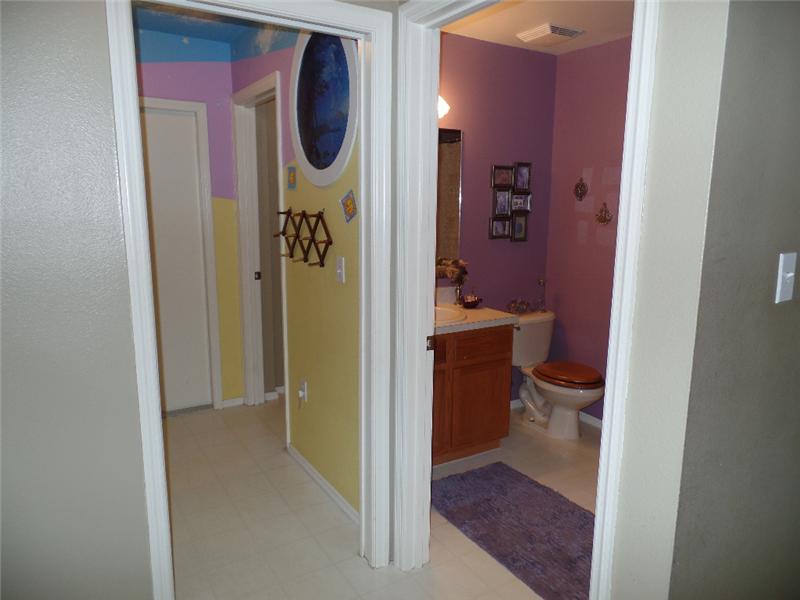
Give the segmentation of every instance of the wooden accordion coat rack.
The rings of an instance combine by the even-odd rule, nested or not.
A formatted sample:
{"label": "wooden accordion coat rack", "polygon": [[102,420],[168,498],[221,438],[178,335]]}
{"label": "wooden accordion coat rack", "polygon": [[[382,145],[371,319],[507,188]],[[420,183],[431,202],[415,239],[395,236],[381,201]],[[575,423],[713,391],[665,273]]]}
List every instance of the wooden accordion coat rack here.
{"label": "wooden accordion coat rack", "polygon": [[[278,211],[278,215],[284,217],[282,227],[273,237],[283,237],[286,247],[286,252],[281,254],[281,256],[306,263],[310,266],[324,267],[325,259],[328,249],[333,243],[332,237],[325,221],[324,209],[311,214],[306,211],[294,212],[290,206],[286,211]],[[309,258],[312,248],[316,255],[316,260],[309,263]],[[303,258],[295,258],[295,250],[299,247]],[[321,225],[322,231],[318,231]],[[324,237],[320,236],[324,233]]]}

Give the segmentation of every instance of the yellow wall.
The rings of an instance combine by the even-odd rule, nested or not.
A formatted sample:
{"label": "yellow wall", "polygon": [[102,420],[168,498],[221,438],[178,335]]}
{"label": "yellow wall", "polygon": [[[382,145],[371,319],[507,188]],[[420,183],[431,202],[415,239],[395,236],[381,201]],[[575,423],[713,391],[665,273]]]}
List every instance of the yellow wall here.
{"label": "yellow wall", "polygon": [[[324,268],[286,259],[289,363],[289,380],[287,388],[291,420],[291,443],[355,509],[359,510],[359,438],[360,411],[359,402],[359,239],[360,215],[346,225],[339,201],[352,188],[360,209],[358,146],[357,140],[349,164],[337,182],[325,188],[317,188],[306,180],[296,162],[289,163],[297,168],[297,190],[285,190],[285,205],[296,211],[315,212],[322,208],[334,242],[329,250]],[[346,284],[336,282],[336,256],[346,257]],[[301,379],[308,381],[308,402],[300,405],[296,393]]]}
{"label": "yellow wall", "polygon": [[223,399],[237,398],[244,396],[243,342],[242,337],[238,247],[238,218],[237,214],[238,202],[230,199],[215,197],[213,201],[214,241],[215,245],[217,290]]}

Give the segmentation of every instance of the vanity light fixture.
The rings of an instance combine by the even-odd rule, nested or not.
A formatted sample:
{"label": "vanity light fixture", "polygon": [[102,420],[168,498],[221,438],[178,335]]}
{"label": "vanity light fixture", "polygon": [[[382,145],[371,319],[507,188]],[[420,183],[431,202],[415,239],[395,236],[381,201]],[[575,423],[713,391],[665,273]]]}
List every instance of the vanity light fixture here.
{"label": "vanity light fixture", "polygon": [[444,117],[450,110],[450,106],[440,94],[438,97],[438,118],[440,119]]}

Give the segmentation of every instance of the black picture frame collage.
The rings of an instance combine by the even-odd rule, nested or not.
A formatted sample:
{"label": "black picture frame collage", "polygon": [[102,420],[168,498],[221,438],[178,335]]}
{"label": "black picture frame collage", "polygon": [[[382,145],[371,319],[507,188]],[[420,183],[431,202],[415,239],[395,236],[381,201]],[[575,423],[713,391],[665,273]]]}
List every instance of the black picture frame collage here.
{"label": "black picture frame collage", "polygon": [[522,242],[527,240],[528,230],[528,216],[532,209],[532,163],[526,162],[517,162],[512,165],[493,165],[491,176],[492,202],[492,211],[489,227],[489,239],[509,239],[513,242]]}

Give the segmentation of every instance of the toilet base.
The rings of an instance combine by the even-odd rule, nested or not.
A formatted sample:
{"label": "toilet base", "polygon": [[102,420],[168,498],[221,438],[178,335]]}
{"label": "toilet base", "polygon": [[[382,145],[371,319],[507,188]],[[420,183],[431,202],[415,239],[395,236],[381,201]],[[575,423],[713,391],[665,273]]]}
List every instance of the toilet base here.
{"label": "toilet base", "polygon": [[554,406],[548,420],[542,421],[530,416],[529,412],[525,409],[519,416],[519,421],[522,426],[531,430],[540,432],[557,439],[572,440],[576,440],[580,438],[579,418],[578,412]]}
{"label": "toilet base", "polygon": [[556,439],[575,440],[580,439],[579,411],[603,397],[604,387],[586,388],[571,388],[555,385],[541,380],[534,375],[530,366],[521,370],[525,378],[518,391],[525,410],[522,420],[526,426],[530,425]]}

